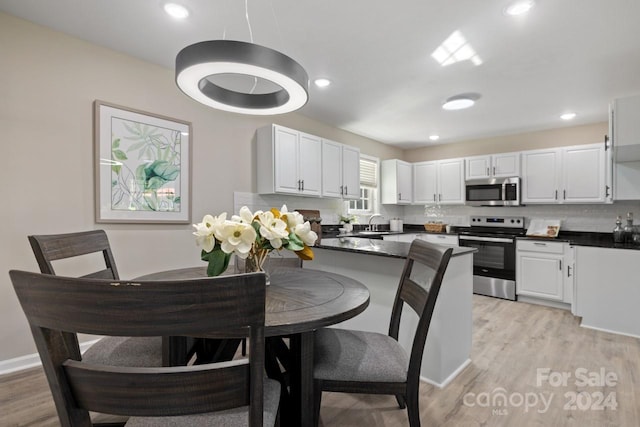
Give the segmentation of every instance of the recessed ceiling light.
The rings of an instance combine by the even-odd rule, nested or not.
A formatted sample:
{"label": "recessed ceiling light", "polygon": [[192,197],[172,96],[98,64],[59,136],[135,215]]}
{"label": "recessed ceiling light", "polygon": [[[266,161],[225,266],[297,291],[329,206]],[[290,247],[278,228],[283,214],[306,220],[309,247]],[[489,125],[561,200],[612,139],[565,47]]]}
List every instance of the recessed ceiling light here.
{"label": "recessed ceiling light", "polygon": [[179,19],[183,19],[189,16],[189,12],[184,6],[174,3],[167,3],[163,6],[166,13],[174,18]]}
{"label": "recessed ceiling light", "polygon": [[331,83],[332,82],[328,79],[324,78],[319,78],[315,80],[314,79],[314,83],[317,87],[322,88],[329,86]]}
{"label": "recessed ceiling light", "polygon": [[576,117],[576,113],[570,112],[568,113],[562,114],[560,117],[561,119],[566,121],[574,119]]}
{"label": "recessed ceiling light", "polygon": [[428,140],[435,141],[439,140],[439,135],[430,135]]}
{"label": "recessed ceiling light", "polygon": [[474,105],[476,101],[480,98],[480,94],[470,93],[453,96],[447,99],[442,106],[443,109],[448,110],[456,110],[465,109],[470,107]]}
{"label": "recessed ceiling light", "polygon": [[515,16],[521,15],[527,13],[530,9],[534,7],[536,1],[532,0],[516,0],[504,9],[504,12],[506,15]]}

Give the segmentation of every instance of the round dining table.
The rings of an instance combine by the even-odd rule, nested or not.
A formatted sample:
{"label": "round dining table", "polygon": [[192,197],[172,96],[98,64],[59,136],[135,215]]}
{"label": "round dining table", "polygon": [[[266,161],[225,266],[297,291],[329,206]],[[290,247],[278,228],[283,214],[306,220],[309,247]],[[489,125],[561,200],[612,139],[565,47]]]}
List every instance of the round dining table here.
{"label": "round dining table", "polygon": [[[342,322],[355,316],[365,310],[369,303],[369,291],[366,286],[354,279],[338,274],[304,268],[292,268],[280,267],[269,272],[269,284],[266,290],[265,313],[265,337],[289,337],[290,362],[289,373],[291,403],[281,418],[281,425],[290,425],[304,427],[313,425],[313,334],[316,329]],[[200,278],[206,276],[206,267],[192,267],[149,274],[137,278],[137,280],[166,280]],[[185,361],[175,362],[176,358],[180,361],[180,352],[185,351],[186,345],[180,337],[167,338],[163,347],[170,364],[180,364]]]}

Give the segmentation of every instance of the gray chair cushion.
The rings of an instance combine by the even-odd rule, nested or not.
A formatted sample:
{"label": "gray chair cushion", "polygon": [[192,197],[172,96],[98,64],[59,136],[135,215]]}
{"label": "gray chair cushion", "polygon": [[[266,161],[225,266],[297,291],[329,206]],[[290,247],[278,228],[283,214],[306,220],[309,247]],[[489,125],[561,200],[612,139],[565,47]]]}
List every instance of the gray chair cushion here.
{"label": "gray chair cushion", "polygon": [[[162,417],[131,417],[125,427],[227,427],[248,426],[248,406],[213,413],[186,416]],[[264,407],[263,426],[268,427],[273,427],[275,423],[279,405],[280,393],[280,384],[276,381],[265,378],[264,387]]]}
{"label": "gray chair cushion", "polygon": [[145,367],[162,367],[162,337],[106,337],[101,339],[90,347],[82,356],[84,361],[100,364],[116,366]]}
{"label": "gray chair cushion", "polygon": [[325,328],[316,331],[315,336],[314,371],[314,378],[324,380],[380,382],[406,382],[409,359],[406,352],[398,342],[387,335],[369,332],[346,330],[334,328]]}

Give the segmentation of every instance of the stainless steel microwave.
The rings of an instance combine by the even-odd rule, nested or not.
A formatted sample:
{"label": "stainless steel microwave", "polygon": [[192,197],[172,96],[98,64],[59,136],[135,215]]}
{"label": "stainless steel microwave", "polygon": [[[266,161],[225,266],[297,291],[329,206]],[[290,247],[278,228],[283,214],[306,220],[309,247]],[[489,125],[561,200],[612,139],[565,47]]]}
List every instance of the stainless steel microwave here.
{"label": "stainless steel microwave", "polygon": [[472,206],[520,206],[520,177],[511,177],[509,178],[498,178],[467,181],[465,186],[466,190],[466,204]]}

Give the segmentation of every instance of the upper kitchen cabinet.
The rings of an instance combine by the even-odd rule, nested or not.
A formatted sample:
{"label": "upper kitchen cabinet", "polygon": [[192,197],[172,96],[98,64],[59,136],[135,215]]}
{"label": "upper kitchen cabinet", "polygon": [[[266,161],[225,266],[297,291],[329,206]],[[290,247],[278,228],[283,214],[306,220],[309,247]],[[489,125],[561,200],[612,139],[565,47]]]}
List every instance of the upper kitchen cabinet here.
{"label": "upper kitchen cabinet", "polygon": [[465,160],[461,159],[450,159],[435,161],[420,162],[413,164],[413,184],[414,188],[413,199],[413,204],[436,204],[451,205],[464,204],[465,200],[464,189],[464,168]]}
{"label": "upper kitchen cabinet", "polygon": [[640,96],[634,96],[614,100],[611,104],[610,109],[609,136],[612,141],[615,164],[613,165],[614,195],[614,200],[640,200]]}
{"label": "upper kitchen cabinet", "polygon": [[412,181],[412,164],[410,163],[395,159],[383,160],[381,163],[381,204],[410,204],[412,201],[413,186]]}
{"label": "upper kitchen cabinet", "polygon": [[465,180],[511,177],[520,177],[520,152],[515,153],[506,153],[491,155],[468,157],[465,160],[466,167],[465,170]]}
{"label": "upper kitchen cabinet", "polygon": [[257,184],[258,192],[264,194],[277,193],[310,196],[321,196],[321,170],[322,151],[321,138],[277,125],[271,125],[257,130]]}
{"label": "upper kitchen cabinet", "polygon": [[333,141],[322,139],[322,196],[327,197],[351,199],[359,197],[360,191],[360,152],[358,148],[341,144]]}
{"label": "upper kitchen cabinet", "polygon": [[613,141],[615,156],[617,162],[627,162],[640,161],[640,95],[615,99],[610,106],[610,135]]}
{"label": "upper kitchen cabinet", "polygon": [[610,196],[606,178],[606,162],[605,147],[603,143],[559,148],[527,151],[522,153],[522,203],[544,203],[548,204],[565,203],[605,203]]}

